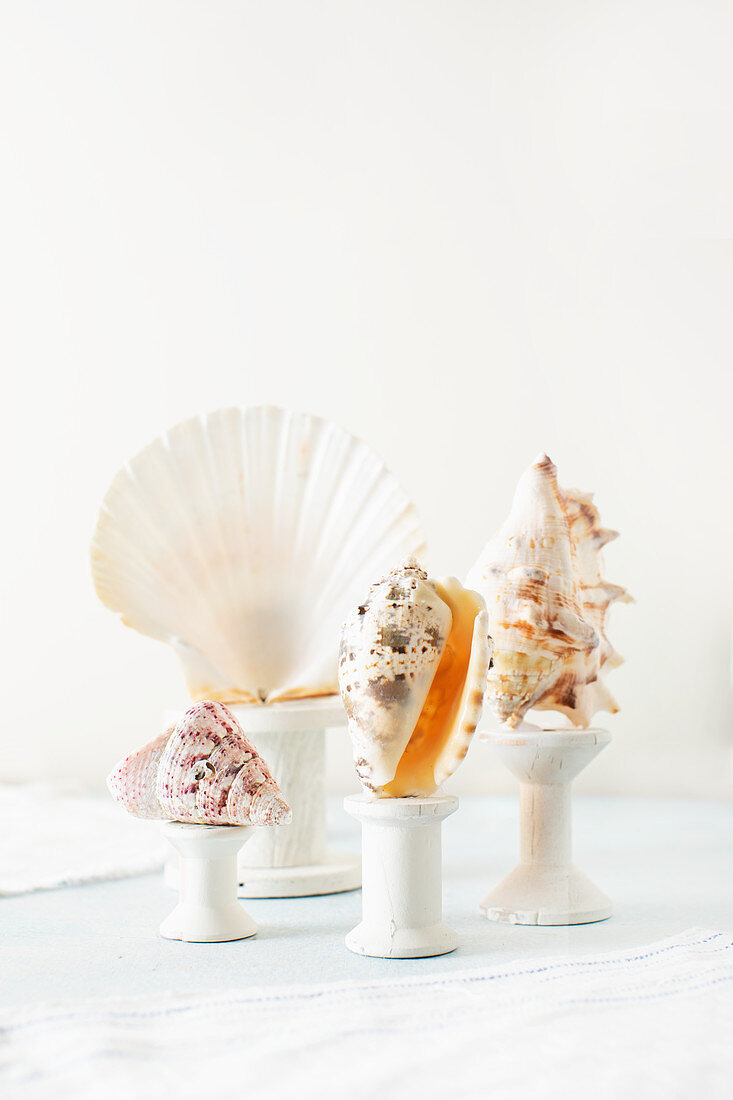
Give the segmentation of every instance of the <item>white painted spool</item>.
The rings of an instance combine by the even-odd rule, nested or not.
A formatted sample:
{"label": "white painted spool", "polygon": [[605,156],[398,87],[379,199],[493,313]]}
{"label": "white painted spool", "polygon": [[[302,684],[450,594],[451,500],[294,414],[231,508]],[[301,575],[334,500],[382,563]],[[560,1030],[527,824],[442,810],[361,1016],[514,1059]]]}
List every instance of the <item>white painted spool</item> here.
{"label": "white painted spool", "polygon": [[362,921],[346,938],[346,946],[357,954],[386,958],[410,958],[434,956],[450,952],[458,946],[457,934],[442,920],[442,852],[441,835],[442,821],[457,809],[458,799],[451,796],[435,796],[420,798],[375,798],[365,795],[346,797],[344,804],[346,811],[362,823]]}
{"label": "white painted spool", "polygon": [[610,732],[600,729],[576,730],[524,730],[483,733],[482,739],[495,748],[501,760],[520,782],[520,864],[481,901],[481,909],[490,920],[526,925],[567,925],[596,922],[612,916],[612,902],[583,872],[573,866],[571,842],[571,785],[573,780],[611,740]]}
{"label": "white painted spool", "polygon": [[173,911],[160,926],[160,933],[164,938],[194,942],[222,942],[252,937],[257,931],[257,925],[237,900],[237,855],[242,846],[256,830],[250,826],[219,826],[166,822],[162,828],[163,834],[178,852],[180,864],[179,903]]}
{"label": "white painted spool", "polygon": [[[326,757],[326,729],[345,726],[345,713],[339,696],[327,696],[265,705],[249,704],[230,705],[244,732],[267,762],[293,813],[292,824],[258,829],[255,836],[240,853],[238,896],[249,898],[269,898],[329,894],[358,888],[361,881],[360,857],[356,854],[330,851],[327,846],[325,777]],[[177,883],[175,863],[166,866],[166,881],[173,886]],[[177,721],[183,712],[179,710],[166,712],[167,725]]]}

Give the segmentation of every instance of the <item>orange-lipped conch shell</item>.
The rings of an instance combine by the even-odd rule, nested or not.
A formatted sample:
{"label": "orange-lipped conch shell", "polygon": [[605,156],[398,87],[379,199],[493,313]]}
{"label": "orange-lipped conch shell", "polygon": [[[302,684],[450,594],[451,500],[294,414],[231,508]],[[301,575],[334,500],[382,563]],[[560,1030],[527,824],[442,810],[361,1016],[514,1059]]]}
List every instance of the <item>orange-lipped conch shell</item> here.
{"label": "orange-lipped conch shell", "polygon": [[138,751],[124,758],[107,779],[108,788],[115,800],[134,816],[213,825],[285,825],[291,821],[291,812],[266,763],[246,737],[231,711],[222,703],[206,700],[191,707],[176,725]]}
{"label": "orange-lipped conch shell", "polygon": [[351,613],[342,630],[339,661],[339,684],[348,718],[357,773],[364,789],[382,797],[424,796],[432,794],[457,767],[465,755],[481,714],[490,646],[483,598],[454,579],[431,580],[412,558],[371,588],[367,599]]}
{"label": "orange-lipped conch shell", "polygon": [[489,630],[495,645],[494,661],[487,677],[487,698],[500,721],[514,729],[530,709],[560,711],[575,727],[588,728],[596,711],[616,712],[619,707],[602,681],[601,673],[622,663],[606,636],[608,609],[613,600],[632,601],[624,588],[603,581],[601,548],[619,533],[603,528],[591,494],[558,488],[556,467],[546,455],[541,455],[519,480],[510,514],[497,536],[486,545],[467,579],[485,597],[489,618]]}

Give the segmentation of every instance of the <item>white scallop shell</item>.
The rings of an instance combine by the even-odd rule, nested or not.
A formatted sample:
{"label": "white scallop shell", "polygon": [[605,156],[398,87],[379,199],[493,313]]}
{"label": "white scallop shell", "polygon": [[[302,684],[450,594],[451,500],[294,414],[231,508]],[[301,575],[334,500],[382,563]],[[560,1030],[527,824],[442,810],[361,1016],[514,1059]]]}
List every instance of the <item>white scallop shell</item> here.
{"label": "white scallop shell", "polygon": [[558,487],[556,466],[542,454],[519,480],[510,515],[496,537],[485,546],[467,579],[485,598],[489,617],[489,630],[495,644],[494,663],[487,676],[487,697],[501,722],[514,728],[530,709],[559,711],[574,725],[587,728],[597,710],[618,711],[617,704],[601,679],[601,672],[622,662],[606,637],[608,609],[612,600],[631,601],[624,588],[603,581],[601,548],[618,534],[602,527],[591,495]]}
{"label": "white scallop shell", "polygon": [[181,423],[146,447],[116,475],[103,501],[91,551],[93,579],[99,598],[131,627],[170,644],[179,654],[192,698],[236,702],[271,701],[337,692],[337,653],[340,624],[373,575],[392,567],[407,553],[420,553],[425,542],[418,515],[399,483],[368,446],[326,420],[273,407],[228,408]]}
{"label": "white scallop shell", "polygon": [[347,619],[343,627],[339,661],[339,681],[353,745],[356,770],[364,789],[381,796],[430,795],[455,770],[467,751],[481,713],[490,647],[483,598],[461,586],[455,578],[432,581],[413,559],[408,561],[371,588],[367,597]]}

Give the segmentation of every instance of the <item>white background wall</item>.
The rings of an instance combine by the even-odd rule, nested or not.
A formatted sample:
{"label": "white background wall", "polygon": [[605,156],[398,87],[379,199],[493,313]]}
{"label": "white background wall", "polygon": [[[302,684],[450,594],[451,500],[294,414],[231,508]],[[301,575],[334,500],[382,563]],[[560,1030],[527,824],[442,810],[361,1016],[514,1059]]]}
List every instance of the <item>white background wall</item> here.
{"label": "white background wall", "polygon": [[[516,478],[541,448],[554,457],[564,483],[596,490],[604,521],[624,534],[607,552],[608,576],[632,589],[639,603],[614,610],[611,635],[628,663],[610,678],[624,712],[609,721],[616,740],[582,780],[588,790],[724,795],[730,790],[733,711],[730,680],[731,576],[731,292],[733,288],[733,6],[724,2],[362,2],[6,1],[0,9],[0,360],[2,364],[2,702],[0,778],[67,775],[98,783],[117,757],[158,731],[162,709],[184,698],[179,668],[167,648],[123,628],[92,594],[86,553],[99,502],[113,474],[126,458],[180,418],[226,404],[272,402],[329,416],[370,442],[409,488],[425,520],[436,571],[462,574],[507,513]],[[484,746],[475,745],[454,790],[509,787]],[[355,787],[344,733],[331,736],[330,778],[335,789]]]}

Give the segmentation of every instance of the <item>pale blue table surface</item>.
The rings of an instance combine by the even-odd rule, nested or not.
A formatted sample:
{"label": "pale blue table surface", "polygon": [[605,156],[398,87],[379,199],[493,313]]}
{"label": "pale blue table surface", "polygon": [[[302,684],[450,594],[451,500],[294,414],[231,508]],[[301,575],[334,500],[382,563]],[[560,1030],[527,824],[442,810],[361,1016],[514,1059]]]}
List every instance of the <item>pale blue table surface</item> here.
{"label": "pale blue table surface", "polygon": [[[175,902],[159,874],[0,899],[0,1007],[51,1000],[199,991],[240,987],[383,978],[462,970],[551,955],[584,954],[640,946],[696,925],[733,933],[733,804],[710,801],[576,797],[574,805],[575,862],[611,896],[617,908],[609,921],[568,928],[517,927],[490,923],[479,914],[478,900],[516,864],[518,806],[514,797],[465,797],[458,812],[444,823],[444,915],[462,937],[463,945],[451,955],[423,960],[382,960],[357,957],[344,948],[344,936],[360,918],[361,892],[300,899],[252,900],[243,903],[262,927],[256,939],[222,944],[189,944],[160,939],[157,927]],[[330,847],[358,850],[358,828],[335,798],[329,804]]]}

